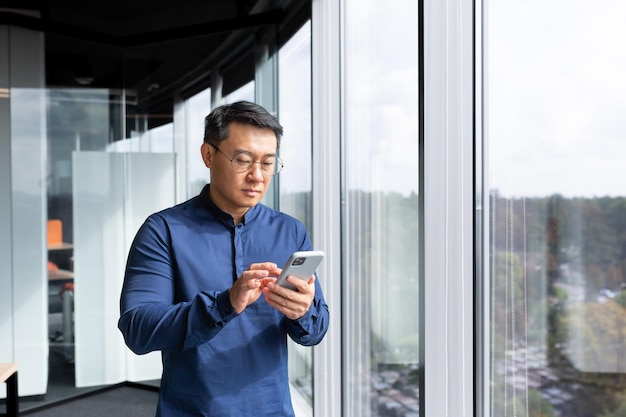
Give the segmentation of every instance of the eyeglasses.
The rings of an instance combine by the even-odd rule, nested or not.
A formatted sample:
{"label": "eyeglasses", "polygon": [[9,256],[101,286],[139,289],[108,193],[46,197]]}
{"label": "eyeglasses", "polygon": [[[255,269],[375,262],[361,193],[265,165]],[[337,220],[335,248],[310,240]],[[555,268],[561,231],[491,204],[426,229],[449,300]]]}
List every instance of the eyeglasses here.
{"label": "eyeglasses", "polygon": [[279,157],[275,156],[269,156],[260,161],[255,161],[248,152],[243,151],[236,153],[231,159],[215,145],[211,143],[210,145],[214,147],[215,149],[229,160],[234,171],[240,173],[247,172],[252,168],[254,163],[259,164],[262,174],[266,176],[273,176],[279,173],[283,167],[283,164]]}

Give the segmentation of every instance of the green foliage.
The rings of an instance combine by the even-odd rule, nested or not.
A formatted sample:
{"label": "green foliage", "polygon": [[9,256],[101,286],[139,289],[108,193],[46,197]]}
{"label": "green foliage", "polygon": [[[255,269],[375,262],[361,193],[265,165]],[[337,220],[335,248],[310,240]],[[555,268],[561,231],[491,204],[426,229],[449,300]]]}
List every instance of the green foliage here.
{"label": "green foliage", "polygon": [[[389,363],[414,363],[419,361],[419,318],[418,314],[419,292],[419,200],[417,194],[404,195],[394,192],[376,192],[370,193],[358,190],[348,192],[346,206],[350,213],[346,216],[347,224],[347,244],[350,248],[349,259],[351,273],[346,282],[352,301],[356,303],[363,303],[360,310],[367,311],[368,317],[362,320],[371,326],[372,354],[376,360]],[[368,302],[373,298],[377,301],[372,303]]]}
{"label": "green foliage", "polygon": [[[605,288],[617,292],[626,281],[626,197],[568,198],[557,195],[544,198],[505,198],[493,192],[490,203],[489,245],[490,297],[490,347],[495,368],[516,366],[516,349],[526,347],[545,349],[550,369],[563,384],[566,391],[567,381],[583,385],[585,395],[575,396],[569,403],[556,406],[560,415],[571,415],[572,409],[581,417],[599,416],[604,410],[617,410],[601,417],[626,417],[626,397],[621,404],[615,397],[616,392],[623,391],[626,372],[623,349],[626,338],[626,290],[619,292],[614,298],[606,297],[600,301],[598,290]],[[505,373],[495,372],[490,382],[494,401],[492,415],[553,416],[557,414],[537,390],[511,397],[511,386],[507,384]]]}
{"label": "green foliage", "polygon": [[524,277],[524,271],[518,256],[512,252],[495,253],[495,260],[492,264],[492,276],[496,279],[492,282],[493,288],[494,298],[501,301],[492,306],[495,311],[495,323],[493,323],[498,333],[502,332],[507,324],[514,320],[517,324],[516,328],[510,330],[521,331],[525,330],[526,312],[526,299]]}
{"label": "green foliage", "polygon": [[597,417],[626,417],[626,395],[622,395],[617,397],[619,402],[617,408],[613,411],[602,414]]}
{"label": "green foliage", "polygon": [[621,290],[613,299],[613,301],[624,308],[626,308],[626,290]]}
{"label": "green foliage", "polygon": [[492,252],[510,252],[525,256],[529,273],[532,267],[540,269],[553,281],[562,275],[560,268],[567,264],[572,270],[581,271],[584,275],[589,295],[595,294],[599,288],[618,289],[620,285],[626,281],[626,197],[576,198],[567,198],[557,195],[545,198],[518,198],[508,199],[493,193],[491,204],[491,230],[497,231],[492,238]]}
{"label": "green foliage", "polygon": [[626,368],[623,363],[623,347],[626,340],[626,310],[611,299],[604,303],[590,302],[578,303],[567,309],[561,320],[559,335],[561,342],[571,346],[574,353],[571,354],[570,359],[578,370],[585,372],[613,372],[622,373],[626,372]]}
{"label": "green foliage", "polygon": [[555,295],[557,299],[561,302],[563,302],[567,301],[568,295],[567,291],[562,288],[558,287],[556,287],[555,290]]}

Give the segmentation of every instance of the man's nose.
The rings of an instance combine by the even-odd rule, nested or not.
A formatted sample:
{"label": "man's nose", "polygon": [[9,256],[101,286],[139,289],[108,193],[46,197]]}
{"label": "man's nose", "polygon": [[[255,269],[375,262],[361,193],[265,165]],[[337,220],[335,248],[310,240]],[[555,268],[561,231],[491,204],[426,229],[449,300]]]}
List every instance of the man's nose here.
{"label": "man's nose", "polygon": [[249,175],[250,173],[254,178],[259,180],[259,181],[263,180],[262,162],[254,161],[250,167]]}

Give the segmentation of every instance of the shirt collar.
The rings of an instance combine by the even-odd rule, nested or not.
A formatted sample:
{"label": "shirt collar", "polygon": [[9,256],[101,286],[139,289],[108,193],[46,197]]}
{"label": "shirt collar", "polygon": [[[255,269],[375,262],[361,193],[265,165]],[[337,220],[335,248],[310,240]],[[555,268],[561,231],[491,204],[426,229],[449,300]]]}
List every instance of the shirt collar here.
{"label": "shirt collar", "polygon": [[[202,206],[206,209],[224,224],[227,226],[232,227],[234,226],[234,222],[232,217],[230,214],[223,211],[216,205],[212,201],[209,194],[210,184],[206,184],[203,188],[200,194],[200,199]],[[256,215],[256,213],[259,205],[255,205],[248,210],[243,216],[242,223],[245,224],[253,219]]]}

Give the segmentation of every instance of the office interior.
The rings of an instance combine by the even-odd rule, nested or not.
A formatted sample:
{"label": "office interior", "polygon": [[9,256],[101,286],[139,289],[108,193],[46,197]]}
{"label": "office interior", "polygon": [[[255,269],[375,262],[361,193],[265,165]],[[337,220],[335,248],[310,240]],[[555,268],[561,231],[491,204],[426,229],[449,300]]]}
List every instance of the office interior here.
{"label": "office interior", "polygon": [[599,5],[584,0],[544,2],[440,0],[224,0],[90,3],[60,0],[52,2],[8,1],[0,6],[0,363],[18,363],[20,404],[32,408],[125,382],[158,390],[161,366],[159,353],[136,356],[126,348],[116,325],[125,258],[134,233],[148,214],[197,195],[210,176],[200,158],[204,117],[217,105],[242,100],[256,101],[275,114],[286,130],[279,151],[285,166],[262,203],[295,216],[307,225],[315,247],[327,253],[317,272],[332,314],[327,338],[313,349],[290,345],[289,364],[293,401],[297,416],[533,416],[618,417],[626,407],[626,191],[624,177],[626,82],[620,71],[626,54],[623,25],[626,9],[618,0]]}

